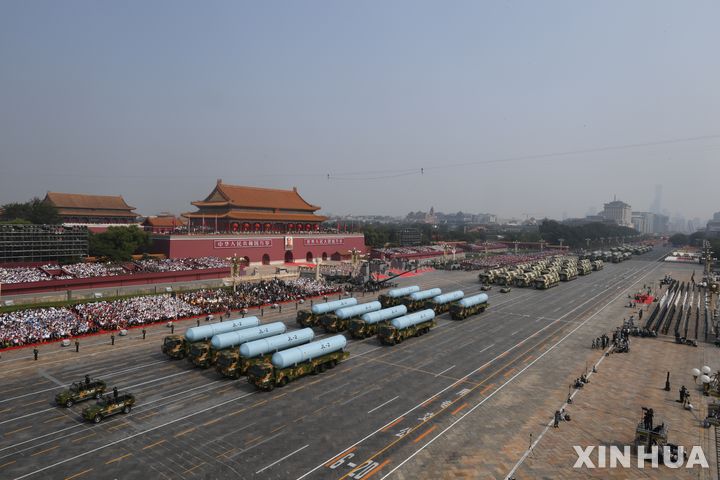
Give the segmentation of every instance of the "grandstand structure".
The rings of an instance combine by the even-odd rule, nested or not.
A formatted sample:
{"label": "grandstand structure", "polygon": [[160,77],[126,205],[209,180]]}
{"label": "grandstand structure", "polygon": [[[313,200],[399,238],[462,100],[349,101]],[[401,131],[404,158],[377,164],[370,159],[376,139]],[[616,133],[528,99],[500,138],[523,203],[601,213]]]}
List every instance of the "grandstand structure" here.
{"label": "grandstand structure", "polygon": [[85,258],[88,254],[88,242],[89,232],[87,228],[82,226],[36,225],[14,224],[0,225],[0,264],[44,262],[57,262],[63,260]]}
{"label": "grandstand structure", "polygon": [[220,178],[208,196],[200,201],[190,202],[199,210],[182,214],[188,220],[187,231],[153,235],[153,252],[164,254],[168,258],[193,258],[209,256],[228,258],[237,257],[247,264],[313,263],[317,260],[337,260],[350,259],[354,250],[365,254],[364,234],[359,234],[321,231],[321,223],[328,218],[316,213],[321,207],[309,203],[301,197],[296,188],[285,190],[232,185],[226,184]]}

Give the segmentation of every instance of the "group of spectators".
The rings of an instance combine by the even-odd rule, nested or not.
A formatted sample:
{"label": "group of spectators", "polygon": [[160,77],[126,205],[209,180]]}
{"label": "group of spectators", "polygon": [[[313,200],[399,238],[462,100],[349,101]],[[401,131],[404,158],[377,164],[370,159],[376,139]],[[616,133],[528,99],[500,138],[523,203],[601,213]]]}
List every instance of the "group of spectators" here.
{"label": "group of spectators", "polygon": [[0,283],[8,284],[11,283],[23,283],[45,281],[53,280],[52,276],[37,268],[22,267],[10,268],[4,268],[0,267]]}
{"label": "group of spectators", "polygon": [[330,285],[323,282],[304,278],[286,281],[278,280],[263,281],[256,283],[242,283],[237,285],[235,291],[231,289],[209,290],[201,290],[180,294],[178,297],[188,304],[200,308],[202,314],[209,314],[224,311],[229,308],[238,310],[263,305],[271,305],[277,303],[291,301],[298,301],[306,297],[332,294],[341,290],[340,286]]}
{"label": "group of spectators", "polygon": [[230,268],[230,263],[227,259],[216,257],[202,257],[200,258],[163,259],[147,259],[123,263],[100,262],[94,263],[77,263],[60,266],[53,264],[43,265],[39,267],[22,267],[0,268],[0,283],[25,283],[54,280],[61,280],[77,278],[92,278],[152,272],[169,272],[199,270],[218,268]]}
{"label": "group of spectators", "polygon": [[208,289],[184,293],[141,296],[124,299],[76,304],[70,307],[29,309],[0,314],[0,348],[23,345],[59,339],[102,330],[115,330],[138,325],[227,311],[229,309],[237,310],[289,301],[298,301],[307,297],[337,293],[341,288],[311,279],[275,280],[238,284],[236,288]]}
{"label": "group of spectators", "polygon": [[122,265],[109,262],[105,263],[79,263],[67,265],[63,267],[63,270],[71,274],[75,278],[82,278],[103,277],[127,274],[129,272]]}
{"label": "group of spectators", "polygon": [[198,258],[160,259],[162,260],[150,259],[140,260],[136,262],[141,268],[143,272],[170,272],[217,268],[230,268],[230,261],[223,258],[215,257],[201,257]]}
{"label": "group of spectators", "polygon": [[87,333],[91,331],[91,327],[88,321],[78,316],[68,308],[52,308],[32,309],[0,314],[0,347],[16,346],[53,340]]}

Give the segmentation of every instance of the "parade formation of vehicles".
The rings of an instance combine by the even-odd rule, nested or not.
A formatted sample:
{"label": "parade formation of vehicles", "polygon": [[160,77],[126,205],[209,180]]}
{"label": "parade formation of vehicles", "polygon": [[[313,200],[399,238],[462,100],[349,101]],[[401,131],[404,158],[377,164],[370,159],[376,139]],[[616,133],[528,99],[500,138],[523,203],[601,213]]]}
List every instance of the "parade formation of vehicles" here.
{"label": "parade formation of vehicles", "polygon": [[[282,321],[261,325],[256,316],[189,328],[184,335],[172,335],[165,338],[162,347],[163,352],[175,359],[182,350],[191,362],[202,367],[214,365],[219,375],[236,379],[246,374],[249,382],[263,390],[271,390],[308,374],[318,374],[348,358],[345,336],[339,335],[317,339],[311,326],[318,326],[331,333],[347,331],[352,338],[363,339],[376,336],[381,344],[395,345],[413,337],[427,334],[436,324],[436,316],[449,312],[452,319],[462,320],[486,310],[489,305],[486,292],[467,297],[461,290],[445,293],[436,288],[421,291],[419,285],[392,289],[379,296],[378,300],[360,304],[355,297],[311,305],[310,309],[299,311],[296,318],[298,324],[306,328],[288,332]],[[491,279],[502,285],[500,292],[507,293],[515,286],[547,289],[593,271],[602,269],[604,265],[602,258],[578,258],[574,256],[559,255],[534,262],[480,272],[479,279],[484,282]],[[491,285],[483,283],[482,290],[488,291]]]}
{"label": "parade formation of vehicles", "polygon": [[106,382],[98,379],[91,380],[87,374],[84,381],[76,382],[72,383],[69,388],[57,393],[55,397],[55,403],[59,406],[70,408],[76,403],[92,399],[97,399],[96,403],[84,408],[81,414],[84,419],[98,423],[104,418],[119,413],[130,413],[132,406],[135,402],[135,398],[133,394],[127,393],[120,394],[117,388],[113,388],[112,394],[103,396],[107,388]]}
{"label": "parade formation of vehicles", "polygon": [[[217,372],[224,377],[236,379],[246,374],[249,382],[263,390],[271,390],[308,374],[318,374],[346,359],[349,354],[344,351],[346,341],[343,334],[317,340],[311,327],[288,332],[283,321],[260,325],[256,316],[188,328],[184,335],[172,335],[165,338],[161,350],[172,358],[178,358],[173,345],[183,345],[189,361],[198,366],[207,367],[214,365]],[[435,316],[453,310],[461,303],[463,318],[487,309],[487,294],[471,297],[469,304],[462,291],[443,293],[438,287],[421,292],[418,286],[390,289],[381,297],[386,304],[395,304],[384,308],[379,300],[358,304],[357,299],[351,298],[317,304],[297,315],[297,321],[323,327],[327,331],[348,331],[352,337],[361,339],[376,336],[381,343],[393,346],[409,338],[426,334],[436,323]],[[109,404],[106,411],[100,412],[100,416],[106,416],[117,410]]]}

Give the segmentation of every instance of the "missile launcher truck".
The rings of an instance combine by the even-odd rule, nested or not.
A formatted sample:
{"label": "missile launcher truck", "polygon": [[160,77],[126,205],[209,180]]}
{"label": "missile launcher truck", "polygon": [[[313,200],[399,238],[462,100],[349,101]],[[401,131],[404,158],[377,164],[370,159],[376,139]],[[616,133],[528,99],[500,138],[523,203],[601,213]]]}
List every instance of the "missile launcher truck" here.
{"label": "missile launcher truck", "polygon": [[358,318],[363,314],[380,310],[382,307],[380,302],[375,301],[339,309],[334,312],[324,314],[320,319],[320,324],[327,333],[334,333],[344,331],[348,329],[352,319]]}
{"label": "missile launcher truck", "polygon": [[408,312],[413,312],[424,308],[426,300],[430,299],[442,294],[441,289],[437,288],[426,290],[413,293],[403,299],[403,303],[407,308]]}
{"label": "missile launcher truck", "polygon": [[592,266],[590,260],[585,259],[580,261],[577,266],[577,271],[579,275],[583,275],[584,276],[590,274],[592,271]]}
{"label": "missile launcher truck", "polygon": [[303,327],[313,327],[318,325],[320,317],[324,314],[335,311],[341,308],[357,305],[358,302],[356,298],[348,298],[346,299],[338,300],[314,305],[309,309],[297,311],[296,320],[299,325]]}
{"label": "missile launcher truck", "polygon": [[516,277],[514,282],[515,286],[520,287],[530,287],[534,285],[534,281],[537,277],[539,273],[531,270],[531,271],[524,272],[520,274]]}
{"label": "missile launcher truck", "polygon": [[376,335],[379,326],[397,317],[403,316],[407,314],[407,308],[404,304],[393,307],[363,314],[359,318],[355,318],[350,321],[349,332],[353,338],[361,339]]}
{"label": "missile launcher truck", "polygon": [[407,287],[391,289],[385,294],[380,295],[378,298],[383,308],[387,308],[395,306],[402,304],[404,298],[415,292],[420,292],[420,286],[410,286]]}
{"label": "missile launcher truck", "polygon": [[258,318],[253,316],[239,319],[225,321],[219,323],[190,328],[186,331],[185,338],[189,344],[187,360],[195,365],[203,368],[207,368],[216,363],[218,355],[218,350],[213,347],[211,341],[214,336],[256,326],[258,326],[260,322]]}
{"label": "missile launcher truck", "polygon": [[246,369],[241,362],[240,346],[247,342],[278,335],[285,333],[286,327],[283,322],[275,322],[267,324],[248,328],[233,332],[226,333],[214,336],[211,341],[211,346],[217,353],[217,359],[215,363],[216,371],[225,377],[236,378],[245,373]]}
{"label": "missile launcher truck", "polygon": [[464,296],[464,292],[459,290],[437,296],[425,301],[424,309],[432,309],[435,313],[437,315],[448,312],[452,303],[463,298]]}
{"label": "missile launcher truck", "polygon": [[[207,340],[217,333],[223,333],[238,328],[232,323],[241,319],[236,319],[205,326],[189,328],[185,335],[176,334],[165,336],[161,346],[161,350],[164,354],[173,359],[180,359],[185,358],[189,355],[191,344],[204,338]],[[248,317],[249,320],[257,317]],[[188,335],[193,338],[191,340]]]}
{"label": "missile launcher truck", "polygon": [[576,279],[578,274],[578,269],[574,266],[565,266],[560,272],[560,280],[564,282],[570,281]]}
{"label": "missile launcher truck", "polygon": [[592,262],[592,268],[594,271],[598,271],[603,269],[604,268],[604,264],[603,260],[597,259]]}
{"label": "missile launcher truck", "polygon": [[560,281],[560,277],[557,272],[553,271],[553,272],[541,275],[540,277],[535,280],[535,289],[548,289],[553,287],[559,285]]}
{"label": "missile launcher truck", "polygon": [[512,283],[515,277],[519,272],[515,270],[509,270],[501,274],[498,274],[496,278],[496,284],[502,286],[508,285],[512,285]]}
{"label": "missile launcher truck", "polygon": [[421,336],[429,332],[432,327],[436,326],[434,310],[426,309],[401,317],[396,318],[387,324],[381,326],[378,330],[378,337],[382,344],[393,345],[400,343],[409,338],[417,336]]}
{"label": "missile launcher truck", "polygon": [[462,320],[472,315],[483,312],[488,306],[488,295],[483,293],[464,298],[454,303],[450,307],[450,315],[453,320]]}
{"label": "missile launcher truck", "polygon": [[346,345],[346,338],[342,334],[277,352],[272,355],[270,362],[255,363],[248,368],[248,382],[254,385],[259,389],[267,391],[273,390],[276,386],[283,387],[289,382],[309,374],[319,374],[330,368],[334,368],[338,363],[348,358],[350,354],[343,350]]}
{"label": "missile launcher truck", "polygon": [[216,370],[225,377],[237,379],[242,375],[246,375],[248,370],[252,365],[270,362],[273,354],[277,351],[305,344],[313,340],[314,336],[313,328],[307,328],[249,341],[243,344],[236,350],[232,350],[232,354],[228,352],[223,352],[218,359]]}

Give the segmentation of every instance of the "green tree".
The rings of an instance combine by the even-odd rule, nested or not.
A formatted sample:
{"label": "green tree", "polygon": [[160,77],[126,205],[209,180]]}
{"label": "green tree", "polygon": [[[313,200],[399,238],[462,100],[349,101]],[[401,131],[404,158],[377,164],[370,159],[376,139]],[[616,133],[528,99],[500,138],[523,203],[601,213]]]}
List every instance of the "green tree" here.
{"label": "green tree", "polygon": [[688,243],[688,236],[684,234],[678,233],[673,235],[669,238],[670,243],[674,246],[680,246],[687,245]]}
{"label": "green tree", "polygon": [[22,203],[10,203],[2,206],[3,213],[1,218],[6,221],[23,220],[35,224],[57,224],[61,223],[61,219],[56,208],[52,205],[44,202],[40,199],[36,197],[29,201]]}
{"label": "green tree", "polygon": [[145,253],[151,243],[149,234],[135,226],[121,227],[109,227],[107,231],[97,234],[91,234],[89,238],[89,255],[104,258],[115,261],[119,261],[130,260],[133,254]]}

